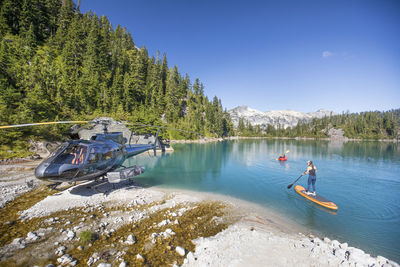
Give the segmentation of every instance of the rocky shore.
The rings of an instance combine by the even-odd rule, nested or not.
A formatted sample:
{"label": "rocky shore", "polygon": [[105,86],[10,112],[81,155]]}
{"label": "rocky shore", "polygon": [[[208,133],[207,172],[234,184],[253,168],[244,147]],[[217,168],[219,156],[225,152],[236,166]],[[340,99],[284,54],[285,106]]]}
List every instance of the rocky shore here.
{"label": "rocky shore", "polygon": [[70,187],[61,192],[48,190],[33,177],[33,163],[23,163],[15,166],[2,166],[0,177],[1,207],[0,224],[0,266],[157,266],[161,265],[182,266],[400,266],[396,263],[380,256],[374,257],[365,253],[361,250],[328,238],[317,237],[275,215],[269,211],[262,212],[259,208],[248,203],[223,196],[158,188],[144,188],[134,183],[122,182],[115,189],[107,183],[96,188],[105,193],[93,190],[94,181]]}
{"label": "rocky shore", "polygon": [[343,137],[333,136],[329,138],[324,138],[302,137],[255,137],[235,136],[231,136],[233,137],[215,138],[207,138],[195,140],[172,140],[171,139],[170,144],[185,143],[204,143],[219,142],[227,140],[234,140],[257,139],[269,139],[292,140],[319,140],[330,141],[349,142],[347,141],[355,142],[359,142],[363,141],[372,142],[376,141],[381,142],[391,142],[396,143],[400,142],[400,139],[359,139]]}

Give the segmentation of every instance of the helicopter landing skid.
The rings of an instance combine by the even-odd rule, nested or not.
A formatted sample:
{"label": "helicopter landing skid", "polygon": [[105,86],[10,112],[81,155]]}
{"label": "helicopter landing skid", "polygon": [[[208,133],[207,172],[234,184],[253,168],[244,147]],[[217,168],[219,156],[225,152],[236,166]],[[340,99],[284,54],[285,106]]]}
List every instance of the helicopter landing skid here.
{"label": "helicopter landing skid", "polygon": [[104,192],[98,189],[98,187],[99,187],[108,183],[108,181],[106,180],[104,175],[100,177],[97,177],[94,181],[98,184],[90,186],[86,186],[86,188],[95,190],[96,191],[103,194],[107,193],[107,191],[104,191]]}
{"label": "helicopter landing skid", "polygon": [[102,191],[97,188],[108,183],[108,181],[106,181],[101,183],[100,183],[96,185],[88,187],[89,188],[94,190],[98,192],[99,193],[105,194],[108,192],[106,191]]}
{"label": "helicopter landing skid", "polygon": [[61,182],[57,182],[52,184],[47,185],[48,188],[52,190],[63,191],[59,189],[56,187],[58,186],[62,183]]}

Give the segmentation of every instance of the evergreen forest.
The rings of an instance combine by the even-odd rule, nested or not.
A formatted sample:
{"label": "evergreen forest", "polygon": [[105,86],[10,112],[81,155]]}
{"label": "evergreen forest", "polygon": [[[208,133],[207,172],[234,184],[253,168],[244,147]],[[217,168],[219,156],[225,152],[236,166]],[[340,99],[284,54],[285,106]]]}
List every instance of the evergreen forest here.
{"label": "evergreen forest", "polygon": [[[211,100],[205,94],[203,85],[198,78],[193,81],[186,75],[182,75],[177,66],[168,66],[166,54],[150,56],[145,47],[137,48],[128,30],[120,25],[114,27],[105,15],[100,17],[90,12],[83,14],[72,0],[2,0],[0,14],[0,91],[0,119],[1,125],[48,121],[75,120],[89,120],[99,116],[108,116],[118,120],[155,125],[162,125],[200,133],[204,136],[215,137],[233,135],[233,125],[227,112],[223,110],[221,100],[215,97]],[[27,136],[34,138],[59,138],[69,126],[40,126],[19,128],[0,132],[0,144],[14,147],[23,147]],[[199,138],[196,134],[171,131],[163,135],[167,138]]]}

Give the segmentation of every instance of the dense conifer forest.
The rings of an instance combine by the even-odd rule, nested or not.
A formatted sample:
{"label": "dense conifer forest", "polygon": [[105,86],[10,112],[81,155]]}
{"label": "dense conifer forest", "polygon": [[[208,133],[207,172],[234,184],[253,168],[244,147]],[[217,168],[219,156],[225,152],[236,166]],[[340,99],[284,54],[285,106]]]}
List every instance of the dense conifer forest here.
{"label": "dense conifer forest", "polygon": [[[47,121],[92,119],[98,116],[109,116],[115,119],[157,125],[168,125],[176,128],[198,132],[205,136],[220,137],[233,134],[233,126],[228,114],[223,109],[220,99],[215,97],[211,100],[205,96],[204,87],[198,78],[193,81],[186,75],[182,75],[177,66],[169,67],[166,54],[150,56],[145,47],[138,48],[127,29],[117,25],[115,28],[105,16],[99,17],[93,13],[82,14],[72,0],[2,0],[1,4],[0,17],[0,66],[0,121],[2,125]],[[19,137],[35,134],[36,136],[53,135],[58,136],[69,126],[50,126],[44,127],[21,128],[0,133],[0,143],[5,144],[16,144]],[[197,138],[196,135],[169,132],[167,138]]]}

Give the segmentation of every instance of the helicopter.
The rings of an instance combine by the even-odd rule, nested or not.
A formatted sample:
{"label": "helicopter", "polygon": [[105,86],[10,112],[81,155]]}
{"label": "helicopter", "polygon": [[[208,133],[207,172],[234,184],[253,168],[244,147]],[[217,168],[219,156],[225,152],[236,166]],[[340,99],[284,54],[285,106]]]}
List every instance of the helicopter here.
{"label": "helicopter", "polygon": [[[154,143],[142,144],[130,144],[123,136],[122,132],[108,132],[107,128],[112,121],[105,119],[91,121],[68,121],[48,122],[1,126],[0,129],[41,125],[72,123],[91,123],[103,125],[103,133],[97,133],[91,136],[89,140],[85,140],[81,139],[68,141],[62,144],[53,151],[48,158],[41,162],[36,168],[34,173],[36,177],[41,180],[53,182],[55,187],[63,182],[75,183],[78,181],[91,180],[103,177],[108,173],[113,171],[122,166],[122,164],[127,158],[135,156],[152,149],[155,151],[159,144],[158,135],[161,128],[169,129],[186,132],[191,132],[162,126],[157,126],[141,124],[123,123],[137,126],[158,128],[155,136]],[[145,170],[142,168],[135,169],[133,174],[139,174]]]}

